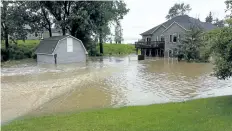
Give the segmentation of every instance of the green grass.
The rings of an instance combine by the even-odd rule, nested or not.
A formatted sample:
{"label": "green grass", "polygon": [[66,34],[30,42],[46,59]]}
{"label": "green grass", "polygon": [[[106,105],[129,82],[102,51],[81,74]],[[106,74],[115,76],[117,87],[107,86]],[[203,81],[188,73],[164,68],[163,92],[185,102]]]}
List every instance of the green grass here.
{"label": "green grass", "polygon": [[232,96],[224,96],[220,97],[201,99],[178,103],[157,104],[153,105],[145,106],[138,106],[124,107],[116,109],[105,109],[75,113],[54,115],[29,118],[22,120],[18,120],[14,121],[8,125],[4,125],[2,128],[2,131],[67,131],[111,131],[232,131]]}
{"label": "green grass", "polygon": [[[17,40],[17,44],[20,46],[27,46],[29,48],[34,48],[39,44],[40,40],[24,40],[26,41],[21,40]],[[5,43],[3,39],[1,42],[1,47],[4,48],[5,48]],[[9,41],[10,44],[15,44],[11,41]]]}
{"label": "green grass", "polygon": [[[125,55],[133,53],[135,53],[136,49],[135,51],[135,46],[130,44],[103,44],[103,47],[104,55]],[[97,50],[99,53],[99,46],[97,46]]]}

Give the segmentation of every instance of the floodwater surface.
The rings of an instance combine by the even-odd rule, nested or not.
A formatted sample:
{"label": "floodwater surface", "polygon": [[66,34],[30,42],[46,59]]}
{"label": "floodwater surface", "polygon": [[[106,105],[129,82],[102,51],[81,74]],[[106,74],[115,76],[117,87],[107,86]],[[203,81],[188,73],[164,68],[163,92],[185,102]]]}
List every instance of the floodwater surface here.
{"label": "floodwater surface", "polygon": [[1,73],[1,96],[2,122],[6,122],[21,116],[48,115],[46,114],[62,113],[109,107],[115,107],[135,105],[145,105],[149,104],[171,102],[180,101],[198,98],[225,95],[232,95],[232,79],[224,80],[218,80],[217,78],[210,75],[213,70],[213,65],[209,63],[193,63],[179,62],[173,59],[149,58],[143,61],[137,61],[137,56],[128,56],[126,57],[113,57],[91,58],[85,63],[79,64],[49,65],[38,65],[34,62],[21,63],[16,65],[6,66],[8,67],[3,66]]}

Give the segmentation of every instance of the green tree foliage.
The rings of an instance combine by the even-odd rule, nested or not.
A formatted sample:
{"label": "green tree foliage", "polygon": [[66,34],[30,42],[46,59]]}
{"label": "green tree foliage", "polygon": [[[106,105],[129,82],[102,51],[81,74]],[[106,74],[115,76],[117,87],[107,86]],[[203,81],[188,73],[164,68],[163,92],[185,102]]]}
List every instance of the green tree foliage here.
{"label": "green tree foliage", "polygon": [[199,28],[195,26],[193,26],[189,29],[191,30],[187,32],[186,33],[184,37],[184,39],[179,40],[181,41],[181,45],[179,45],[179,50],[178,48],[179,52],[179,56],[183,56],[185,60],[190,61],[196,61],[201,60],[201,56],[200,51],[202,50],[204,43],[203,45],[203,41],[202,37],[203,33],[202,29]]}
{"label": "green tree foliage", "polygon": [[27,10],[25,11],[30,12],[31,12],[29,18],[29,25],[33,30],[33,32],[37,32],[36,33],[40,31],[44,31],[42,30],[45,29],[49,31],[49,34],[51,38],[52,36],[52,30],[51,30],[54,19],[53,18],[49,11],[44,7],[45,2],[43,1],[29,1],[25,2],[25,4],[27,6]]}
{"label": "green tree foliage", "polygon": [[225,3],[227,7],[227,9],[226,10],[230,12],[230,15],[226,17],[228,18],[230,18],[226,20],[226,22],[228,26],[226,26],[223,28],[218,29],[210,32],[211,36],[210,39],[211,37],[210,41],[212,45],[211,50],[215,57],[215,66],[214,71],[215,69],[215,75],[220,79],[224,79],[228,78],[232,76],[232,34],[232,18],[232,1],[230,0],[226,0]]}
{"label": "green tree foliage", "polygon": [[121,24],[120,21],[118,21],[116,22],[115,31],[115,36],[114,37],[116,45],[117,44],[121,44],[122,40],[123,42],[123,37]]}
{"label": "green tree foliage", "polygon": [[45,1],[44,5],[50,12],[54,17],[56,21],[55,22],[58,27],[62,29],[63,35],[65,35],[67,30],[74,36],[81,39],[85,44],[86,47],[88,48],[92,40],[91,37],[94,34],[98,36],[99,36],[100,49],[100,53],[103,53],[103,46],[102,46],[104,38],[106,38],[106,36],[110,34],[109,27],[110,23],[114,21],[114,20],[118,20],[122,19],[125,14],[129,11],[126,7],[126,4],[122,1]]}
{"label": "green tree foliage", "polygon": [[232,0],[227,0],[225,1],[226,7],[226,11],[230,13],[228,16],[230,18],[232,18]]}
{"label": "green tree foliage", "polygon": [[2,1],[1,12],[1,29],[2,33],[1,34],[5,43],[6,52],[4,58],[6,60],[10,59],[9,58],[9,40],[7,39],[11,39],[13,41],[20,39],[25,40],[27,35],[27,32],[30,30],[25,27],[28,23],[27,18],[28,20],[29,15],[28,14],[25,10],[28,9],[24,6],[24,2],[20,1],[16,2],[10,1],[12,2],[6,1]]}
{"label": "green tree foliage", "polygon": [[[55,27],[62,29],[63,36],[68,32],[72,35],[82,40],[84,44],[87,49],[96,46],[92,46],[94,36],[98,36],[100,43],[100,52],[103,53],[103,42],[107,37],[110,33],[110,29],[109,25],[116,20],[123,19],[123,16],[127,14],[129,10],[124,2],[120,0],[114,1],[33,1],[29,1],[13,2],[3,1],[1,9],[2,13],[1,18],[1,28],[2,30],[1,35],[5,40],[7,50],[9,47],[8,37],[11,36],[15,39],[26,39],[27,32],[35,32],[41,30],[45,28],[50,32],[50,36],[52,36],[51,29],[52,24],[55,23]],[[25,29],[25,25],[28,25],[32,28],[29,30]]]}
{"label": "green tree foliage", "polygon": [[213,23],[211,22],[213,22],[213,18],[212,13],[211,11],[208,16],[205,18],[205,22]]}
{"label": "green tree foliage", "polygon": [[191,11],[192,10],[189,4],[180,3],[178,4],[177,2],[175,5],[174,3],[174,7],[173,5],[169,10],[168,15],[167,14],[166,19],[170,19],[177,16],[184,15]]}
{"label": "green tree foliage", "polygon": [[220,79],[225,79],[231,76],[232,76],[232,34],[232,27],[223,27],[225,28],[218,29],[210,32],[210,43],[212,44],[211,49],[212,53],[215,57],[215,75]]}

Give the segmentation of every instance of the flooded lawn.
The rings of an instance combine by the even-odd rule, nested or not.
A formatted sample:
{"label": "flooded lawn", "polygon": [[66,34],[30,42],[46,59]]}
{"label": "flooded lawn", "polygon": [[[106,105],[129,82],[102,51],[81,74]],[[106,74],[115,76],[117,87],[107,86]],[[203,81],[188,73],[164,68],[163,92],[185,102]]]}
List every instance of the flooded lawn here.
{"label": "flooded lawn", "polygon": [[2,122],[6,122],[20,116],[37,115],[77,111],[108,107],[114,107],[132,105],[142,105],[175,101],[180,101],[202,97],[226,95],[232,94],[232,79],[226,80],[217,80],[217,78],[210,76],[213,66],[208,63],[194,63],[178,62],[173,59],[150,58],[143,61],[137,61],[135,56],[129,56],[125,57],[115,57],[91,58],[87,63],[79,64],[57,65],[37,65],[33,62],[21,63],[16,65],[6,66],[2,66],[1,79],[1,88]]}

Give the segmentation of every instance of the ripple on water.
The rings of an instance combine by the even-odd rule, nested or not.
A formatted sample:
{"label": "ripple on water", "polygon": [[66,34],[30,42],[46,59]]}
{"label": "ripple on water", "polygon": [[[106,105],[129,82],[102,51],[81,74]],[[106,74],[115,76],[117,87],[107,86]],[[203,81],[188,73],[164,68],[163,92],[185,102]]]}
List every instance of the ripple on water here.
{"label": "ripple on water", "polygon": [[93,58],[82,64],[69,64],[53,66],[54,65],[37,65],[29,66],[7,67],[2,68],[2,107],[2,112],[4,120],[8,120],[27,113],[31,115],[37,115],[88,109],[106,107],[115,107],[129,105],[142,105],[174,101],[180,101],[202,97],[216,96],[221,95],[227,95],[232,94],[232,79],[226,80],[223,81],[209,75],[212,71],[212,64],[206,64],[178,62],[173,60],[152,58],[142,61],[138,61],[134,58],[126,57],[116,58],[118,57],[106,57],[104,58]]}

